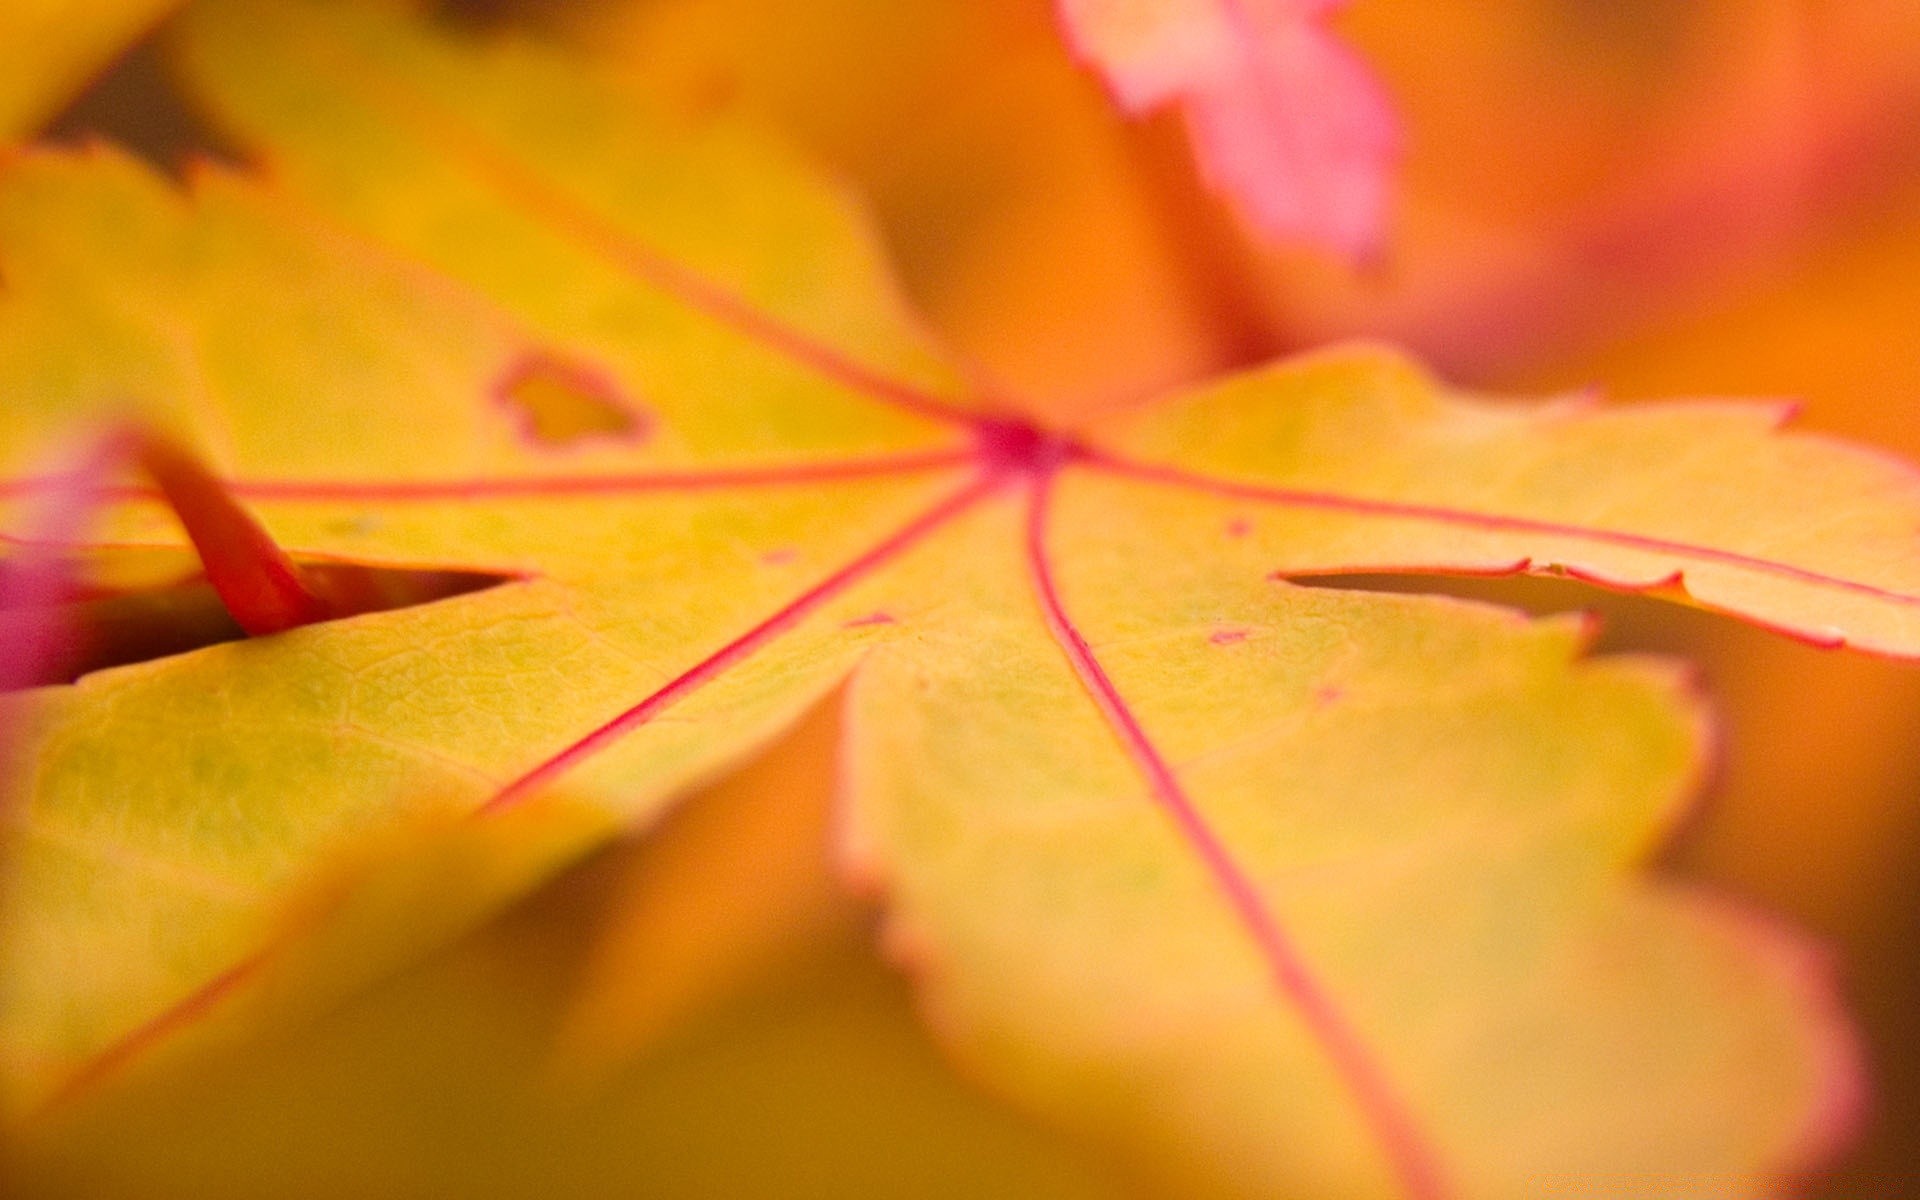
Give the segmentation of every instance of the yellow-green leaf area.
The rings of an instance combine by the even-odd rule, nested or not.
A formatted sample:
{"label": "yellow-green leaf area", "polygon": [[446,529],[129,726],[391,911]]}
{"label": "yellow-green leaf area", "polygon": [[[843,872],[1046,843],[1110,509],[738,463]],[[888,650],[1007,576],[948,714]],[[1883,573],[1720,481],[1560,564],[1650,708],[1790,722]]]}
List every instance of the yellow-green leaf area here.
{"label": "yellow-green leaf area", "polygon": [[[294,559],[489,573],[499,587],[123,667],[6,701],[25,767],[9,826],[0,1042],[10,1104],[46,1116],[222,1021],[281,1022],[422,953],[622,827],[646,826],[688,787],[735,765],[845,684],[843,858],[888,897],[891,946],[912,971],[935,1030],[980,1080],[1169,1178],[1252,1195],[1519,1197],[1562,1179],[1598,1195],[1761,1194],[1844,1136],[1859,1074],[1815,956],[1733,906],[1638,875],[1697,785],[1705,718],[1672,666],[1586,655],[1584,626],[1440,599],[1310,586],[1314,575],[1548,569],[1678,595],[1810,638],[1920,654],[1912,547],[1920,499],[1910,467],[1778,427],[1773,411],[1718,402],[1622,408],[1457,396],[1386,350],[1346,349],[1205,386],[1088,429],[1043,428],[948,364],[903,308],[850,201],[751,132],[664,112],[551,50],[302,0],[209,0],[187,15],[178,52],[192,90],[273,173],[205,172],[178,188],[111,152],[22,154],[0,175],[0,458],[10,534],[88,429],[129,412],[195,446]],[[111,493],[83,563],[181,545],[171,512],[133,485]],[[617,416],[578,439],[543,431],[524,399],[545,387]]]}

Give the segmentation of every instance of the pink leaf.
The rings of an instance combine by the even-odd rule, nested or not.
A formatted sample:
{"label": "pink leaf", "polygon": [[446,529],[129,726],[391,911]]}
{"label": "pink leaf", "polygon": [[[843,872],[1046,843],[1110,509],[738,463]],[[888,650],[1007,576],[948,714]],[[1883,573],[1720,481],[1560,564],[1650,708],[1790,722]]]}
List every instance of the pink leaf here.
{"label": "pink leaf", "polygon": [[1057,0],[1059,16],[1075,55],[1101,72],[1120,107],[1137,116],[1173,103],[1182,104],[1199,167],[1210,186],[1231,201],[1250,224],[1270,239],[1308,239],[1355,259],[1377,254],[1383,239],[1400,139],[1397,118],[1381,86],[1359,59],[1325,29],[1325,21],[1345,0]]}

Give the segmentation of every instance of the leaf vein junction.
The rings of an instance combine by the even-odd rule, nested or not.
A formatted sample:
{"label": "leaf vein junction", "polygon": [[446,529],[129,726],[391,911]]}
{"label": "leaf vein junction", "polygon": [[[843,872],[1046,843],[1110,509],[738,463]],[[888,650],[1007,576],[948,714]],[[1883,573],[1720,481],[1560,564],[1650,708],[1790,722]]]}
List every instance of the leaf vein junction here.
{"label": "leaf vein junction", "polygon": [[[1006,472],[983,471],[962,487],[926,509],[744,633],[632,707],[539,764],[503,788],[470,815],[475,820],[515,808],[568,771],[656,716],[791,628],[838,593],[891,562],[1006,483]],[[43,1112],[61,1108],[119,1072],[150,1049],[211,1013],[279,957],[283,944],[275,941],[259,948],[83,1063],[43,1106]]]}

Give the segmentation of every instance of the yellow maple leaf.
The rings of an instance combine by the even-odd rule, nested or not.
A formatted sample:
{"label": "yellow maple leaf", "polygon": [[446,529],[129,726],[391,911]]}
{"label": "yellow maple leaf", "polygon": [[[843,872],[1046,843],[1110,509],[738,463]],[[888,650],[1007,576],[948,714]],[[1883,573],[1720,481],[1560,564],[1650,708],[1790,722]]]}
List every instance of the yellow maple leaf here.
{"label": "yellow maple leaf", "polygon": [[[848,677],[843,850],[850,870],[885,887],[893,948],[913,966],[936,1030],[976,1071],[1035,1110],[1120,1140],[1173,1174],[1263,1194],[1518,1195],[1563,1181],[1627,1196],[1649,1187],[1757,1193],[1844,1133],[1858,1072],[1818,967],[1799,944],[1708,897],[1631,878],[1694,783],[1701,719],[1674,670],[1642,659],[1582,659],[1582,627],[1448,600],[1301,586],[1322,573],[1547,571],[1675,595],[1825,643],[1920,654],[1920,477],[1871,453],[1777,430],[1777,411],[1712,402],[1612,412],[1574,401],[1522,407],[1450,393],[1390,352],[1359,347],[1252,373],[1082,428],[1043,427],[945,362],[895,303],[870,238],[843,200],[754,138],[722,123],[692,134],[566,59],[517,42],[478,47],[345,8],[212,0],[190,13],[183,52],[201,95],[280,183],[203,173],[186,197],[114,154],[18,156],[0,182],[0,388],[11,399],[0,442],[16,503],[63,429],[129,404],[206,450],[297,559],[485,573],[511,582],[456,598],[121,668],[9,703],[33,763],[11,838],[0,1021],[15,1106],[67,1102],[186,1032],[313,1006],[443,937],[619,827],[647,824],[686,786],[743,759]],[[164,506],[120,501],[97,551],[179,545]]]}

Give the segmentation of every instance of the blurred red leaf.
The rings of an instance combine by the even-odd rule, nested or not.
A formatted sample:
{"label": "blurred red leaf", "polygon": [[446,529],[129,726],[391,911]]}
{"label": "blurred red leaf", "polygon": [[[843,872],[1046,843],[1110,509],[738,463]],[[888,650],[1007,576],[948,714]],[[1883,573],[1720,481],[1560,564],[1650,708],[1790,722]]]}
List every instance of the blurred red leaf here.
{"label": "blurred red leaf", "polygon": [[1060,19],[1077,54],[1102,72],[1120,106],[1137,116],[1174,103],[1183,108],[1194,151],[1205,178],[1256,228],[1275,241],[1308,240],[1355,259],[1371,258],[1383,247],[1399,140],[1397,120],[1383,88],[1352,51],[1326,30],[1325,22],[1346,0],[1058,0]]}

